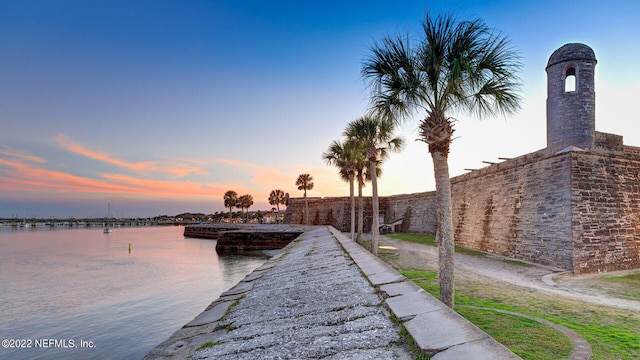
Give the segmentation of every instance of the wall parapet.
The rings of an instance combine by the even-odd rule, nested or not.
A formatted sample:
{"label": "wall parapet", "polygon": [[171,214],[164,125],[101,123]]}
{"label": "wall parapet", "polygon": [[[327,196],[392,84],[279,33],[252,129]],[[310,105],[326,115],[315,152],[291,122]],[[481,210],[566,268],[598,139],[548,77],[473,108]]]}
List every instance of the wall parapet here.
{"label": "wall parapet", "polygon": [[510,159],[478,169],[474,170],[464,174],[451,178],[451,183],[463,181],[466,181],[493,173],[519,167],[539,161],[546,157],[551,157],[546,153],[546,149],[541,149],[541,150],[514,158]]}

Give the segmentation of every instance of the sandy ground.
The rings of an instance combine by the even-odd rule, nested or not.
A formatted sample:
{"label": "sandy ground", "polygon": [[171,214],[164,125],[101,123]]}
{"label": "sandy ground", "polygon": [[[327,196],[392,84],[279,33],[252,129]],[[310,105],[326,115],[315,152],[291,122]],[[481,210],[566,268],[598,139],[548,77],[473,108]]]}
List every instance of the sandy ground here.
{"label": "sandy ground", "polygon": [[[628,272],[621,272],[602,274],[592,274],[575,276],[560,269],[531,264],[527,266],[511,264],[502,260],[506,258],[491,255],[479,256],[455,253],[455,277],[462,279],[468,279],[478,282],[494,283],[498,281],[506,286],[524,288],[530,291],[534,291],[591,303],[636,311],[640,311],[640,301],[616,295],[620,292],[615,286],[625,286],[609,282],[598,281],[599,277],[623,275]],[[397,248],[398,256],[394,261],[399,266],[405,268],[420,268],[437,270],[437,247],[430,246],[401,241],[382,236],[379,246]]]}

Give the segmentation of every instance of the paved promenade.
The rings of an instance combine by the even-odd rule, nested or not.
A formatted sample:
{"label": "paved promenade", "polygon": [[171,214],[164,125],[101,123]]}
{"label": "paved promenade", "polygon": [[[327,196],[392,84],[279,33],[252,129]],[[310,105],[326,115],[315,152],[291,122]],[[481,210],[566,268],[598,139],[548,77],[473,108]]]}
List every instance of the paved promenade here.
{"label": "paved promenade", "polygon": [[144,359],[288,359],[412,359],[404,339],[399,335],[403,326],[422,350],[434,359],[519,359],[516,356],[358,245],[331,227],[316,227],[307,231],[209,306],[206,310],[149,353]]}

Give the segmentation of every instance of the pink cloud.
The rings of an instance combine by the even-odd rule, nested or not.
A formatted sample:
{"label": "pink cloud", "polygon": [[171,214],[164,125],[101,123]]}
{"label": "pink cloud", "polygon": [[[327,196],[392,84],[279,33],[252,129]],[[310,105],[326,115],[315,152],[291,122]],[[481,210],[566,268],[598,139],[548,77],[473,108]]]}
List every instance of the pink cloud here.
{"label": "pink cloud", "polygon": [[68,151],[91,159],[110,164],[126,169],[141,173],[158,172],[171,174],[179,178],[192,174],[206,174],[200,167],[187,164],[183,162],[175,162],[171,161],[161,163],[157,161],[135,162],[129,162],[115,158],[113,155],[88,149],[81,145],[74,142],[65,135],[61,134],[54,138],[55,142],[64,149]]}
{"label": "pink cloud", "polygon": [[24,151],[7,148],[3,149],[0,149],[0,155],[4,155],[4,156],[12,158],[16,158],[20,160],[25,160],[38,163],[44,163],[48,161],[44,159],[43,158],[32,155]]}
{"label": "pink cloud", "polygon": [[[121,160],[110,154],[94,151],[73,142],[62,134],[55,138],[57,144],[68,151],[100,162],[112,164],[128,170],[134,170],[131,174],[100,173],[93,177],[74,174],[67,170],[51,168],[52,164],[46,159],[17,150],[7,149],[0,150],[0,192],[5,192],[4,198],[20,193],[30,198],[40,197],[65,199],[70,195],[89,198],[114,197],[143,200],[210,202],[212,206],[218,207],[222,204],[224,192],[234,190],[241,194],[251,194],[254,198],[256,208],[270,208],[268,197],[271,190],[280,189],[295,197],[301,196],[301,192],[296,189],[295,180],[300,173],[310,173],[315,179],[315,186],[309,196],[328,196],[345,195],[348,191],[348,187],[338,179],[337,172],[334,168],[328,167],[288,166],[284,168],[272,167],[230,159],[185,159],[173,158],[161,163],[154,161],[133,163]],[[231,180],[227,184],[211,181],[185,180],[186,175],[192,174],[201,175],[200,179],[206,179],[210,172],[219,172],[220,168],[212,169],[218,163],[233,168],[222,171],[238,172],[249,176],[249,181]]]}

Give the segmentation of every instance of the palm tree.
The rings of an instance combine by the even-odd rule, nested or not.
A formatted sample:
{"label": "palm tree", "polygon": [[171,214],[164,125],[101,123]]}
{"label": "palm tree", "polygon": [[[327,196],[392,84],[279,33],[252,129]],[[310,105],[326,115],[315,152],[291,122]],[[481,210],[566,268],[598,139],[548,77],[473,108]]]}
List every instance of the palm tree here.
{"label": "palm tree", "polygon": [[[364,207],[363,201],[362,190],[365,185],[365,170],[369,167],[363,161],[357,163],[356,168],[356,178],[358,182],[358,220],[356,238],[356,242],[360,243],[362,236],[363,229]],[[368,164],[368,161],[365,156],[365,160]]]}
{"label": "palm tree", "polygon": [[355,241],[355,208],[354,185],[354,181],[356,173],[356,168],[358,161],[358,157],[364,158],[363,154],[362,147],[358,147],[358,143],[354,141],[346,141],[342,143],[339,141],[333,141],[330,145],[327,151],[323,153],[322,157],[328,165],[334,165],[338,167],[341,178],[349,183],[350,193],[351,219],[351,239]]}
{"label": "palm tree", "polygon": [[394,125],[392,122],[383,120],[381,117],[373,117],[367,116],[358,119],[348,124],[343,134],[349,139],[357,142],[366,149],[366,155],[369,162],[369,170],[371,178],[372,188],[372,206],[373,210],[372,237],[372,253],[377,256],[378,252],[379,236],[379,209],[377,187],[377,172],[378,162],[386,158],[388,152],[392,151],[396,152],[401,150],[404,144],[404,139],[400,137],[393,137]]}
{"label": "palm tree", "polygon": [[277,190],[272,190],[269,197],[269,204],[273,206],[274,205],[275,205],[278,213],[278,218],[280,213],[279,209],[279,205],[282,204],[284,205],[286,201],[285,195],[284,191],[283,191],[279,189],[275,189]]}
{"label": "palm tree", "polygon": [[248,211],[250,207],[254,204],[253,196],[251,195],[244,195],[246,196],[244,202],[245,207],[247,211],[247,215],[246,213],[247,219],[247,223],[249,219],[248,218],[249,216]]}
{"label": "palm tree", "polygon": [[[365,185],[366,181],[371,181],[371,177],[369,165],[369,161],[366,156],[366,148],[362,156],[358,158],[356,165],[356,178],[358,182],[358,220],[356,236],[356,242],[359,243],[362,237],[363,229],[364,210],[362,190]],[[377,161],[375,169],[377,178],[382,177],[382,170],[381,166],[384,159]]]}
{"label": "palm tree", "polygon": [[249,207],[253,205],[254,203],[252,195],[243,195],[238,198],[238,202],[237,207],[241,208],[241,213],[244,209],[248,209],[247,210],[245,217],[245,222],[248,222],[248,211]]}
{"label": "palm tree", "polygon": [[226,192],[225,193],[223,198],[224,200],[224,204],[225,208],[229,207],[229,221],[231,224],[232,220],[232,208],[236,206],[238,199],[238,195],[236,191],[230,190]]}
{"label": "palm tree", "polygon": [[[353,147],[352,162],[351,167],[358,185],[358,206],[356,232],[355,237],[355,241],[359,243],[362,237],[363,228],[364,210],[362,190],[365,185],[365,181],[370,181],[369,165],[369,161],[366,154],[366,148],[354,145],[350,145]],[[340,173],[342,179],[348,182],[348,178],[350,167],[344,167],[346,168],[341,168]],[[381,161],[376,162],[376,172],[378,179],[381,175]],[[352,194],[352,201],[351,206],[353,215],[354,213],[355,201]],[[329,148],[329,153],[334,146],[333,144]],[[352,215],[352,225],[355,223]],[[349,140],[345,144],[350,142]]]}
{"label": "palm tree", "polygon": [[312,176],[308,174],[300,174],[296,181],[296,185],[298,188],[298,190],[304,190],[305,208],[305,224],[309,226],[309,214],[307,194],[307,190],[312,190],[314,185]]}
{"label": "palm tree", "polygon": [[439,247],[440,300],[453,308],[454,245],[450,181],[448,166],[448,156],[454,130],[452,112],[464,112],[473,114],[480,118],[490,115],[511,113],[519,109],[520,95],[520,83],[516,74],[521,66],[519,55],[510,45],[507,37],[488,27],[481,19],[458,21],[449,14],[431,17],[428,13],[422,23],[420,38],[415,47],[409,43],[408,37],[385,37],[381,43],[374,43],[371,49],[372,54],[363,62],[362,74],[372,86],[371,104],[372,110],[393,121],[402,121],[416,112],[424,111],[424,118],[419,123],[419,140],[426,142],[434,164],[438,210],[436,235]]}

